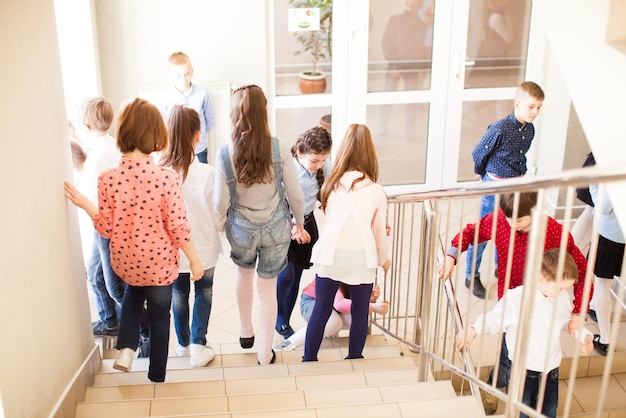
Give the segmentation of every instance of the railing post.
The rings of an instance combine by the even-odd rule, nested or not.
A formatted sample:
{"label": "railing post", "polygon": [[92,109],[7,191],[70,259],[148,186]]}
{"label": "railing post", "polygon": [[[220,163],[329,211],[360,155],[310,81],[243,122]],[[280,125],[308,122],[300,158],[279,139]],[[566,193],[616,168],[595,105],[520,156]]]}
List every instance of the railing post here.
{"label": "railing post", "polygon": [[[422,290],[422,300],[423,304],[420,316],[421,330],[421,334],[418,376],[418,382],[427,381],[428,357],[425,350],[430,350],[431,332],[432,325],[430,320],[431,316],[431,303],[433,292],[433,277],[437,277],[437,245],[439,242],[439,225],[440,217],[438,212],[434,211],[429,222],[424,219],[422,223],[422,232],[421,248],[424,262]],[[423,210],[423,218],[429,216],[426,210]]]}

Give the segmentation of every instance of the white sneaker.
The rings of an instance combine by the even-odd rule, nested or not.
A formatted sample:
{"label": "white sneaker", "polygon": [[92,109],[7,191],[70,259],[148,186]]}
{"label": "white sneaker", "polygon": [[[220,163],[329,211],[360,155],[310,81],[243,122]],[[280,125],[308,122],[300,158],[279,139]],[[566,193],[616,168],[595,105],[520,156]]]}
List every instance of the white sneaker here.
{"label": "white sneaker", "polygon": [[190,355],[190,351],[189,346],[183,346],[178,343],[176,343],[175,349],[177,356],[181,357]]}
{"label": "white sneaker", "polygon": [[207,347],[199,344],[190,344],[190,363],[192,367],[204,367],[215,358],[215,354],[211,347]]}
{"label": "white sneaker", "polygon": [[277,344],[272,348],[277,351],[292,351],[296,349],[295,343],[294,345],[293,342],[288,339]]}
{"label": "white sneaker", "polygon": [[115,360],[113,364],[113,368],[125,372],[129,372],[131,369],[133,359],[135,351],[129,348],[124,348],[120,350],[119,357]]}

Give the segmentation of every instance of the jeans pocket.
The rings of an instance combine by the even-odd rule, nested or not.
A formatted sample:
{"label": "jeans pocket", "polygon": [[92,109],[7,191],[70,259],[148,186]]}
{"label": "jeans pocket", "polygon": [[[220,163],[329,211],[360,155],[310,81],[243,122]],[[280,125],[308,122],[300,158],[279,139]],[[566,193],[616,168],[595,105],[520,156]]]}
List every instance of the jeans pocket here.
{"label": "jeans pocket", "polygon": [[229,241],[236,246],[243,248],[247,248],[251,246],[252,238],[252,232],[248,229],[239,225],[235,222],[228,219],[226,223],[226,234]]}
{"label": "jeans pocket", "polygon": [[559,379],[559,369],[557,368],[549,372],[548,377],[548,381],[552,382],[553,383],[558,383]]}

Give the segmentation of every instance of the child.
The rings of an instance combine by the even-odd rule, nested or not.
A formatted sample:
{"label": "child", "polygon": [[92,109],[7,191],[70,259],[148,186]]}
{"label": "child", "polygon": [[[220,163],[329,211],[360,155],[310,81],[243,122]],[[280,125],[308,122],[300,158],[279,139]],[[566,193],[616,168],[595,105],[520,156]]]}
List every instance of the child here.
{"label": "child", "polygon": [[313,248],[311,260],[319,266],[315,287],[316,300],[307,329],[303,361],[317,361],[318,352],[323,338],[325,325],[332,312],[334,297],[341,283],[348,285],[351,301],[352,322],[350,328],[348,359],[363,358],[362,352],[367,334],[370,297],[377,267],[381,265],[386,272],[391,264],[387,254],[388,248],[386,226],[387,198],[382,186],[376,184],[378,177],[377,158],[369,129],[365,125],[351,124],[338,151],[335,165],[323,186],[320,195],[321,207],[326,215],[324,228],[318,241]]}
{"label": "child", "polygon": [[[241,323],[240,346],[246,350],[254,345],[254,335],[251,315],[252,311],[254,267],[258,264],[257,290],[260,300],[261,326],[258,362],[263,365],[275,362],[275,354],[272,349],[274,327],[277,315],[276,278],[286,265],[288,248],[292,238],[306,244],[310,238],[304,227],[304,199],[297,177],[295,168],[286,145],[271,136],[267,116],[267,100],[261,89],[253,84],[239,87],[233,94],[231,114],[233,144],[223,146],[217,153],[215,166],[217,171],[213,206],[218,215],[226,218],[226,235],[231,247],[231,258],[237,266],[237,297]],[[296,223],[293,237],[289,212],[290,208]],[[289,208],[285,199],[285,191],[289,202]]]}
{"label": "child", "polygon": [[139,329],[143,306],[146,299],[151,343],[148,377],[152,382],[161,382],[165,380],[170,328],[169,314],[172,296],[172,284],[178,275],[179,257],[178,247],[182,249],[189,260],[192,274],[191,280],[198,280],[203,276],[204,270],[191,239],[189,226],[177,174],[173,170],[155,165],[150,154],[164,149],[167,145],[167,134],[165,125],[158,109],[145,100],[135,99],[122,109],[118,122],[117,144],[123,155],[118,167],[105,171],[98,179],[98,207],[66,182],[65,186],[66,196],[75,204],[86,211],[92,219],[98,232],[110,239],[112,265],[116,272],[127,284],[122,306],[122,315],[117,345],[120,354],[113,367],[122,371],[130,371],[134,354],[139,342]]}
{"label": "child", "polygon": [[[535,134],[533,122],[538,115],[545,97],[541,87],[530,81],[525,81],[519,86],[515,95],[513,112],[506,117],[490,125],[480,141],[472,152],[475,167],[474,172],[484,181],[491,181],[514,177],[523,176],[527,170],[525,155],[529,149]],[[481,282],[479,270],[486,241],[477,246],[475,255],[476,259],[474,269],[472,263],[474,250],[472,244],[468,249],[465,278],[465,285],[469,290],[473,276],[474,281],[473,294],[477,297],[484,299],[486,294],[486,290]],[[495,200],[494,195],[486,195],[481,198],[480,218],[493,212]],[[499,263],[496,251],[496,271]]]}
{"label": "child", "polygon": [[[498,301],[504,296],[507,272],[504,267],[508,265],[508,257],[513,256],[512,266],[510,274],[509,288],[513,289],[523,284],[523,277],[527,247],[528,237],[532,220],[532,209],[537,205],[537,192],[520,193],[517,218],[513,219],[515,194],[503,194],[500,198],[500,208],[496,213],[491,213],[480,219],[478,224],[469,224],[462,230],[462,236],[455,236],[449,249],[444,264],[440,265],[439,270],[440,277],[446,278],[452,275],[455,263],[458,258],[459,242],[461,251],[465,251],[474,239],[475,229],[479,230],[478,242],[485,242],[491,239],[493,220],[493,215],[497,216],[497,222],[495,240],[495,245],[499,255],[500,264],[503,268],[498,269]],[[578,282],[574,285],[574,308],[573,313],[578,314],[582,312],[582,302],[586,269],[586,259],[575,244],[570,233],[568,237],[566,250],[572,257],[577,265],[579,278]],[[556,220],[548,216],[547,221],[544,251],[553,248],[560,248],[562,227]],[[506,362],[507,354],[506,339],[503,338],[497,384],[499,388],[504,387],[504,376],[507,371],[508,366]],[[578,315],[572,315],[568,329],[571,335],[575,334],[580,319]],[[515,228],[515,237],[513,249],[509,256],[509,242],[511,234],[511,228]],[[497,398],[489,399],[489,403],[497,403]]]}
{"label": "child", "polygon": [[[117,147],[115,139],[108,133],[114,117],[113,107],[109,101],[102,97],[84,99],[74,110],[70,123],[74,128],[75,134],[82,143],[87,153],[77,187],[92,203],[98,200],[98,178],[103,171],[118,166],[121,158],[121,154]],[[92,323],[92,328],[94,335],[116,336],[119,331],[119,322],[125,285],[112,268],[110,260],[109,239],[100,235],[93,227],[93,223],[89,219],[86,223],[81,221],[81,226],[89,228],[92,236],[91,246],[87,260],[86,272],[88,281],[93,291],[99,320]]]}
{"label": "child", "polygon": [[606,357],[609,347],[610,319],[612,309],[612,302],[611,291],[612,279],[621,275],[625,244],[626,240],[617,219],[616,214],[608,194],[606,190],[601,201],[598,192],[598,184],[591,184],[589,189],[595,208],[601,210],[598,232],[599,233],[596,259],[594,269],[594,293],[592,303],[595,309],[595,313],[600,333],[593,336],[594,349],[600,354]]}
{"label": "child", "polygon": [[310,261],[312,245],[318,240],[318,227],[313,213],[318,200],[320,188],[331,169],[329,157],[332,144],[330,133],[324,127],[319,126],[308,130],[300,135],[296,143],[291,149],[293,160],[305,201],[304,211],[305,215],[305,229],[311,237],[309,243],[302,243],[292,240],[289,247],[288,256],[288,264],[277,277],[277,289],[278,311],[275,328],[278,333],[286,338],[290,337],[294,332],[289,323],[292,312],[295,305],[300,285],[300,280],[304,269],[308,269],[312,265]]}
{"label": "child", "polygon": [[214,125],[214,113],[211,99],[206,88],[192,83],[193,70],[190,59],[184,52],[175,52],[168,58],[169,75],[174,85],[168,90],[162,112],[165,120],[172,108],[177,105],[183,105],[191,108],[197,111],[200,117],[201,125],[200,141],[194,149],[199,161],[206,164],[208,161],[207,157],[208,133]]}
{"label": "child", "polygon": [[[349,291],[347,285],[341,284],[335,296],[333,304],[333,309],[324,329],[324,338],[332,336],[336,334],[343,329],[349,329],[352,321],[351,312],[351,301]],[[308,322],[315,304],[315,279],[303,289],[300,301],[300,308],[302,317]],[[305,326],[274,347],[275,350],[286,351],[294,350],[303,345],[305,341],[307,327]],[[380,289],[378,285],[374,285],[370,299],[369,308],[369,313],[376,313],[384,315],[388,312],[389,305],[388,301],[378,302],[377,300],[380,295]]]}
{"label": "child", "polygon": [[195,110],[181,106],[175,106],[169,113],[168,125],[169,145],[159,164],[173,168],[182,179],[182,193],[194,243],[204,268],[204,274],[201,279],[194,282],[195,291],[191,329],[189,323],[190,268],[188,259],[182,254],[178,278],[174,281],[172,305],[174,325],[178,340],[175,353],[180,356],[190,356],[191,367],[203,367],[213,359],[215,354],[211,347],[206,347],[206,337],[212,304],[214,270],[221,250],[221,242],[214,218],[212,206],[215,171],[213,167],[202,164],[195,158],[194,151],[200,137],[200,118]]}
{"label": "child", "polygon": [[[556,278],[560,249],[552,248],[544,253],[541,271],[537,284],[536,292],[533,297],[532,309],[527,336],[527,354],[525,363],[526,375],[522,403],[536,409],[542,373],[548,373],[543,403],[541,412],[548,417],[555,417],[558,403],[558,378],[562,352],[560,345],[560,332],[570,320],[572,313],[571,297],[566,291],[580,278],[576,264],[570,254],[565,253],[563,272],[560,280]],[[510,368],[513,357],[520,318],[524,285],[507,291],[506,302],[501,298],[491,311],[479,316],[473,325],[466,331],[461,330],[455,339],[458,351],[470,346],[476,335],[485,333],[490,334],[505,332],[509,354],[507,360]],[[590,354],[593,346],[591,332],[582,326],[578,333],[582,355]],[[507,388],[510,376],[507,372],[506,378]],[[520,416],[526,417],[525,413]]]}

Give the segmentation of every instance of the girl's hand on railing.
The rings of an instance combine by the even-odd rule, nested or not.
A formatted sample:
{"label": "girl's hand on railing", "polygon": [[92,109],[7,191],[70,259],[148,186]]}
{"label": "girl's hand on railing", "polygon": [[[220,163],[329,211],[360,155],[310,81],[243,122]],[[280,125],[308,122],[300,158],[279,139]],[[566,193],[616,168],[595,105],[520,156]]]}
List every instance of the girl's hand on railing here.
{"label": "girl's hand on railing", "polygon": [[387,273],[390,267],[391,261],[390,263],[390,259],[388,259],[383,263],[382,267],[384,271],[385,275]]}
{"label": "girl's hand on railing", "polygon": [[372,303],[376,302],[378,298],[380,295],[380,288],[378,284],[375,284],[373,287],[370,299],[371,304]]}
{"label": "girl's hand on railing", "polygon": [[455,264],[455,260],[452,256],[447,255],[443,264],[439,264],[438,269],[439,278],[444,279],[444,280],[452,276],[454,269]]}
{"label": "girl's hand on railing", "polygon": [[592,337],[588,334],[585,338],[584,342],[580,344],[582,345],[580,346],[581,350],[581,354],[586,355],[590,354],[593,350],[594,349]]}
{"label": "girl's hand on railing", "polygon": [[389,302],[387,301],[382,301],[384,302],[379,302],[371,303],[370,306],[370,312],[374,312],[383,315],[387,314],[389,309]]}
{"label": "girl's hand on railing", "polygon": [[386,227],[386,232],[387,236],[390,236],[391,234],[391,226],[387,224]]}
{"label": "girl's hand on railing", "polygon": [[455,341],[456,347],[459,352],[463,350],[463,348],[469,348],[473,341],[476,336],[476,331],[472,326],[466,331],[462,328],[456,336]]}

